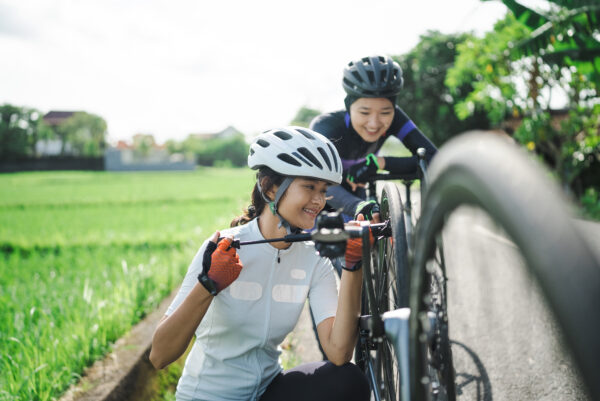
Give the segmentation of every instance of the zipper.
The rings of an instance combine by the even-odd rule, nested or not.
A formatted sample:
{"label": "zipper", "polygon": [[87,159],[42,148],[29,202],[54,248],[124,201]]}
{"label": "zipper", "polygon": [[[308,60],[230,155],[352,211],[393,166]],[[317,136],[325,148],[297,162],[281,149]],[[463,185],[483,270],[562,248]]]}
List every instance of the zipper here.
{"label": "zipper", "polygon": [[278,248],[277,253],[277,263],[280,263],[280,251]]}

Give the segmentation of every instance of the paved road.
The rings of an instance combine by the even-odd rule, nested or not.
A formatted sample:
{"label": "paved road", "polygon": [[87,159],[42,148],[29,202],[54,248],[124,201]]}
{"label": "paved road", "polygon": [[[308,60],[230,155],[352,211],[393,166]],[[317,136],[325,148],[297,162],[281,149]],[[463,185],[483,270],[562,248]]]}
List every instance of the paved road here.
{"label": "paved road", "polygon": [[[555,321],[546,306],[533,278],[527,273],[518,249],[486,215],[477,209],[463,208],[450,219],[444,234],[448,271],[448,291],[450,330],[457,380],[459,400],[586,400],[570,359],[561,346],[560,337]],[[589,226],[590,232],[598,233],[597,226]]]}

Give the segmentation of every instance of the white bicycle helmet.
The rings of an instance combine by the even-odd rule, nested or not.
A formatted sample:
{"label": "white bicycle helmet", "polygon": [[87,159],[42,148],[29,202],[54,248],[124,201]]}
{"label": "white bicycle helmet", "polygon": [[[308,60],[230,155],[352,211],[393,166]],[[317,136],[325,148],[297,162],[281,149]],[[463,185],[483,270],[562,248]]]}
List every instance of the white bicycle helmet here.
{"label": "white bicycle helmet", "polygon": [[264,165],[283,176],[298,176],[323,180],[335,184],[340,184],[342,180],[342,164],[339,154],[329,139],[318,133],[306,128],[292,126],[288,127],[270,130],[260,134],[250,146],[250,152],[248,158],[248,166],[253,169],[257,169]]}
{"label": "white bicycle helmet", "polygon": [[298,233],[299,229],[290,225],[278,212],[278,205],[281,198],[296,176],[323,180],[333,184],[340,184],[342,180],[342,164],[339,154],[329,139],[318,133],[306,128],[292,126],[267,131],[259,135],[251,145],[248,158],[248,166],[253,169],[258,169],[264,165],[279,174],[285,176],[276,193],[273,201],[265,196],[259,182],[257,187],[268,204],[271,212],[280,218],[280,226],[284,226],[288,234]]}

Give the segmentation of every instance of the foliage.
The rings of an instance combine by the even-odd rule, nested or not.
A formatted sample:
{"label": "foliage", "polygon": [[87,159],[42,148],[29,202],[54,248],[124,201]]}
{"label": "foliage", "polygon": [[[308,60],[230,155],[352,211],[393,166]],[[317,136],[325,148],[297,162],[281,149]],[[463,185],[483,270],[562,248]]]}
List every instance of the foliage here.
{"label": "foliage", "polygon": [[156,142],[154,136],[150,134],[135,134],[132,139],[133,139],[133,145],[135,154],[139,157],[147,157],[152,149],[156,146]]}
{"label": "foliage", "polygon": [[111,344],[156,306],[181,280],[186,268],[203,240],[216,229],[226,227],[231,219],[248,200],[252,184],[252,172],[229,169],[203,169],[199,172],[154,173],[59,172],[21,173],[0,176],[0,294],[0,400],[54,400],[82,374],[84,368],[110,350]]}
{"label": "foliage", "polygon": [[35,109],[5,104],[0,106],[0,160],[13,160],[18,157],[35,156],[36,143],[39,139],[46,138],[52,134],[48,127],[44,124],[39,111]]}
{"label": "foliage", "polygon": [[584,109],[571,110],[568,115],[562,121],[558,122],[558,118],[549,112],[538,112],[526,118],[516,131],[514,136],[531,150],[535,150],[554,171],[558,174],[561,181],[569,191],[573,191],[578,197],[582,195],[585,189],[591,186],[600,187],[600,140],[598,133],[600,126],[600,104],[594,113],[588,114],[590,110]]}
{"label": "foliage", "polygon": [[[459,117],[465,118],[477,110],[484,110],[494,124],[502,126],[510,119],[517,120],[515,138],[539,155],[555,172],[568,192],[580,197],[589,186],[598,186],[600,173],[600,148],[598,139],[600,126],[600,108],[597,104],[599,100],[596,85],[590,78],[594,75],[586,74],[579,70],[572,58],[561,59],[552,50],[559,47],[559,39],[571,41],[560,36],[545,42],[538,37],[539,46],[535,52],[530,38],[538,34],[532,29],[543,20],[543,15],[519,5],[521,11],[516,16],[511,12],[482,38],[475,38],[460,45],[456,64],[448,73],[446,83],[453,91],[475,75],[473,90],[455,107]],[[566,110],[557,112],[551,109],[552,97],[555,92],[564,93]],[[559,20],[565,23],[569,17],[550,17],[557,25]],[[573,3],[557,0],[552,3]],[[552,58],[545,57],[552,53]]]}
{"label": "foliage", "polygon": [[107,131],[107,125],[104,119],[96,115],[83,112],[76,112],[70,117],[58,125],[55,129],[57,136],[61,139],[62,145],[61,154],[65,154],[67,144],[71,144],[72,153],[77,156],[102,156],[106,145],[105,142]]}
{"label": "foliage", "polygon": [[311,120],[322,113],[319,110],[313,109],[303,106],[298,111],[293,119],[290,124],[294,126],[309,127]]}
{"label": "foliage", "polygon": [[[517,80],[525,74],[528,67],[522,63],[514,63],[510,57],[510,47],[513,40],[523,38],[527,35],[528,31],[518,23],[512,14],[508,14],[505,19],[498,21],[495,25],[493,31],[487,33],[483,38],[471,37],[457,45],[458,54],[453,67],[449,69],[445,82],[453,95],[462,94],[463,98],[456,102],[455,109],[459,118],[465,119],[480,111],[485,112],[492,124],[497,125],[510,116],[519,116],[527,105],[527,101],[518,90]],[[465,93],[463,89],[465,85],[472,85],[471,91]]]}
{"label": "foliage", "polygon": [[585,217],[592,218],[590,219],[600,220],[600,189],[589,187],[581,198],[581,202],[584,208]]}
{"label": "foliage", "polygon": [[238,167],[246,166],[249,147],[243,135],[239,133],[227,137],[205,138],[200,138],[190,135],[181,145],[180,151],[184,153],[193,155],[198,165],[205,166],[228,165]]}
{"label": "foliage", "polygon": [[600,5],[597,0],[547,0],[545,10],[540,9],[536,10],[525,6],[514,0],[502,0],[520,22],[531,30],[531,35],[515,43],[514,47],[517,57],[530,56],[540,57],[545,64],[576,67],[580,74],[585,74],[593,82],[600,83]]}
{"label": "foliage", "polygon": [[476,128],[483,129],[488,128],[489,124],[484,113],[476,113],[468,119],[461,120],[456,116],[453,105],[463,97],[462,93],[467,93],[472,90],[471,79],[465,81],[451,93],[444,84],[447,71],[454,64],[457,46],[470,39],[472,35],[464,33],[460,34],[445,34],[435,31],[430,31],[421,36],[418,45],[406,54],[394,57],[403,69],[404,83],[403,89],[397,98],[397,102],[410,118],[414,120],[420,128],[436,145],[440,146],[448,139],[456,134]]}
{"label": "foliage", "polygon": [[5,104],[0,107],[0,160],[14,160],[19,158],[36,157],[36,146],[40,140],[57,138],[61,139],[61,154],[65,154],[68,146],[74,155],[81,156],[100,156],[104,153],[106,130],[106,123],[101,117],[83,112],[78,112],[58,126],[53,128],[45,124],[41,113],[35,109]]}

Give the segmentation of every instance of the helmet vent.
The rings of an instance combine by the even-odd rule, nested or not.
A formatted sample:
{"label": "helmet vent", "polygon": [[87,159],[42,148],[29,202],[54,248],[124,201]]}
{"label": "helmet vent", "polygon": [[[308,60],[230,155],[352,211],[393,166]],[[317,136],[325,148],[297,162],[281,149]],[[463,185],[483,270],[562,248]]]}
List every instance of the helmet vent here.
{"label": "helmet vent", "polygon": [[323,169],[322,165],[312,153],[307,149],[303,147],[299,147],[301,148],[298,148],[298,152],[300,153],[309,160],[313,164],[317,166],[318,168]]}
{"label": "helmet vent", "polygon": [[284,153],[281,153],[276,156],[279,158],[279,159],[289,164],[299,167],[301,166],[301,163],[289,155]]}
{"label": "helmet vent", "polygon": [[305,158],[300,154],[297,152],[292,152],[292,155],[296,157],[306,164],[310,167],[313,167],[313,164],[312,164]]}
{"label": "helmet vent", "polygon": [[270,144],[270,143],[262,139],[258,139],[256,142],[256,143],[264,148],[267,148]]}
{"label": "helmet vent", "polygon": [[335,158],[336,152],[328,142],[327,145],[331,153],[334,163],[335,170],[338,171],[338,165],[336,157]]}
{"label": "helmet vent", "polygon": [[297,128],[296,130],[306,137],[307,138],[313,140],[315,140],[315,137],[305,130],[303,129]]}
{"label": "helmet vent", "polygon": [[250,155],[254,155],[255,151],[251,148],[250,149]]}
{"label": "helmet vent", "polygon": [[331,163],[327,154],[323,148],[322,147],[318,147],[317,149],[323,158],[329,170],[331,170]]}
{"label": "helmet vent", "polygon": [[277,131],[272,134],[283,140],[287,140],[292,139],[292,135],[289,134],[289,133],[282,131]]}
{"label": "helmet vent", "polygon": [[382,82],[386,82],[386,76],[388,75],[389,71],[382,70],[380,75],[380,79]]}

